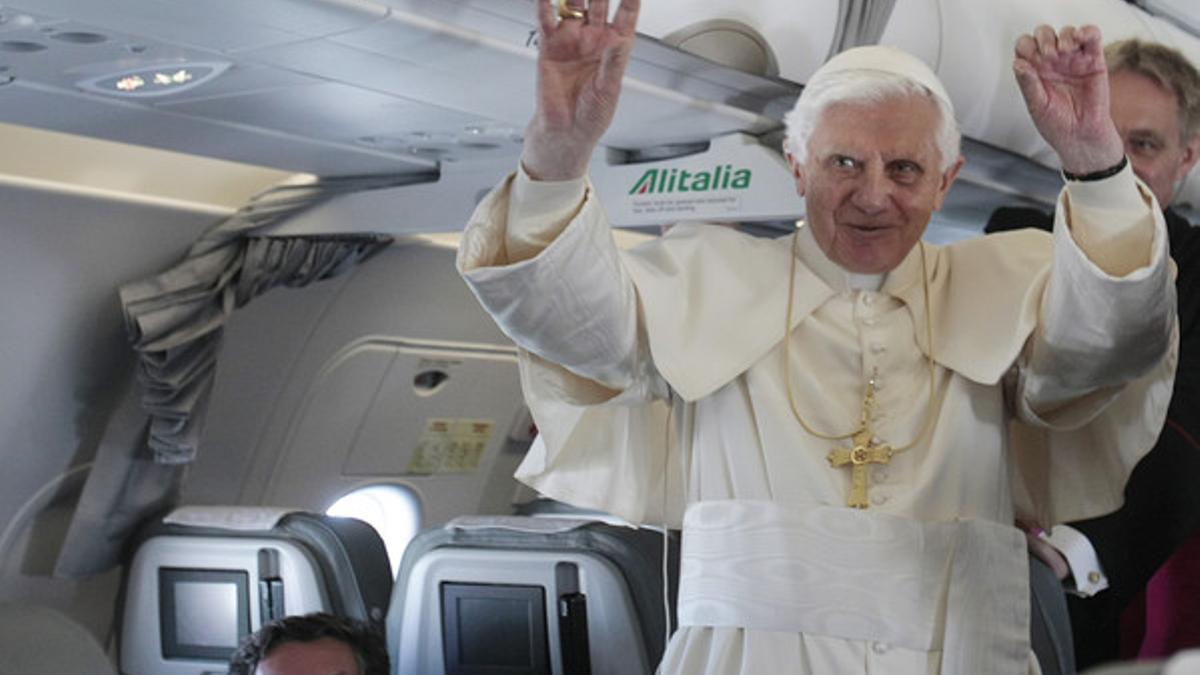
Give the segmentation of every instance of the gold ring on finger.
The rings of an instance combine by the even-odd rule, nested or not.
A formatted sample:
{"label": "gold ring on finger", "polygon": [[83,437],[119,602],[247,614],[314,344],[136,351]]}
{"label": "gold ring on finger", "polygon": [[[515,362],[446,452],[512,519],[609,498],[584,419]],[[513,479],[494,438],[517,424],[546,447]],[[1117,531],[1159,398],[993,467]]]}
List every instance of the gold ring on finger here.
{"label": "gold ring on finger", "polygon": [[560,0],[558,3],[557,14],[559,18],[564,20],[571,19],[576,19],[581,20],[586,19],[587,15],[586,10],[578,9],[571,7],[566,4],[566,0]]}

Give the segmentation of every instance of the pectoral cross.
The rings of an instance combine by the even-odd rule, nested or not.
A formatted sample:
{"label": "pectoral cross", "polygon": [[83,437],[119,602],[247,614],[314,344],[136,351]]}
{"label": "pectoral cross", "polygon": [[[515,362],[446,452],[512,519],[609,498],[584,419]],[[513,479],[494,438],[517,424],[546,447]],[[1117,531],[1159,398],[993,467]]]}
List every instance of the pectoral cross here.
{"label": "pectoral cross", "polygon": [[847,505],[854,508],[868,509],[867,490],[867,464],[888,464],[894,452],[891,446],[876,442],[871,420],[874,404],[874,396],[875,382],[873,377],[869,382],[864,395],[862,411],[859,428],[852,435],[852,446],[848,448],[835,448],[828,453],[827,459],[832,467],[838,468],[849,466],[851,471],[851,488],[848,496]]}

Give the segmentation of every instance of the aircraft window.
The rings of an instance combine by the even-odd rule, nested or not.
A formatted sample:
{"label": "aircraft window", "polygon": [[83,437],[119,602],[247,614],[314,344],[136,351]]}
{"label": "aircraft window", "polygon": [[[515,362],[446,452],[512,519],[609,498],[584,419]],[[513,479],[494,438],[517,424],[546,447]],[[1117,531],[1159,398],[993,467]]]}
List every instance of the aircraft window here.
{"label": "aircraft window", "polygon": [[421,524],[421,508],[419,498],[415,491],[407,486],[389,483],[370,485],[352,491],[339,499],[327,509],[326,514],[337,517],[353,517],[368,523],[378,532],[386,547],[393,576],[397,574],[405,548],[418,531]]}

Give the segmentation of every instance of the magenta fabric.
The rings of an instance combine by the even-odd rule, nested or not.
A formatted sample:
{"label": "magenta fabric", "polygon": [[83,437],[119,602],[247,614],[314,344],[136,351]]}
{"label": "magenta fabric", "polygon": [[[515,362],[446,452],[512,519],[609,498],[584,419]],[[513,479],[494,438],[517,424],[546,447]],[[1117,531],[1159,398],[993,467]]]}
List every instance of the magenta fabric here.
{"label": "magenta fabric", "polygon": [[1182,649],[1200,647],[1200,531],[1178,549],[1155,574],[1147,586],[1145,596],[1144,634],[1137,654],[1140,659],[1164,658]]}

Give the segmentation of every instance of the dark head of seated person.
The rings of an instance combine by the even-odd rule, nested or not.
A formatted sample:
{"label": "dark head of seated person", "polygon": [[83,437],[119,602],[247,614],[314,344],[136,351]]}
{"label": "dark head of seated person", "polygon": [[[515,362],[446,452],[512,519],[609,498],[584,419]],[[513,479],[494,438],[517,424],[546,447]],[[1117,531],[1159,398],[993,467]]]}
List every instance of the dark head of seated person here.
{"label": "dark head of seated person", "polygon": [[290,616],[268,623],[244,640],[232,657],[229,670],[230,675],[388,675],[390,669],[386,645],[379,631],[363,622],[326,613],[313,613],[305,615]]}

